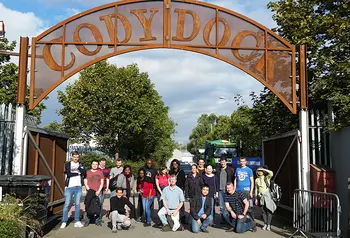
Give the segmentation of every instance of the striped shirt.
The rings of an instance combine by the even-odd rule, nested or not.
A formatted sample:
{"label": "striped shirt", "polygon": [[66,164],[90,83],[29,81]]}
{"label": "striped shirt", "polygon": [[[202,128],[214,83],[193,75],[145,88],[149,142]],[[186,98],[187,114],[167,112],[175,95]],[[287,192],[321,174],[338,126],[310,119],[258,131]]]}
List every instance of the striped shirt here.
{"label": "striped shirt", "polygon": [[237,191],[236,192],[232,194],[226,193],[224,199],[225,199],[225,203],[229,203],[230,206],[237,216],[239,215],[243,215],[244,207],[244,202],[243,204],[244,199],[247,199],[246,193]]}

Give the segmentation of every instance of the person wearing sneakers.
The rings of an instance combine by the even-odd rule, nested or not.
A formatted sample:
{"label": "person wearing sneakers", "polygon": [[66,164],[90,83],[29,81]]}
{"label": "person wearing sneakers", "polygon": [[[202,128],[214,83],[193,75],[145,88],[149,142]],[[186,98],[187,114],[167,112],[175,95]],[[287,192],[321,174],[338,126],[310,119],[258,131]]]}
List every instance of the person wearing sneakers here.
{"label": "person wearing sneakers", "polygon": [[257,169],[257,177],[255,180],[255,199],[256,197],[255,204],[261,208],[263,216],[264,224],[265,225],[261,228],[264,230],[270,231],[271,229],[271,225],[272,215],[276,209],[277,207],[272,198],[269,189],[269,187],[273,173],[272,171],[268,170],[267,166],[264,166]]}
{"label": "person wearing sneakers", "polygon": [[112,232],[117,234],[117,230],[126,229],[128,229],[131,225],[130,217],[128,217],[126,213],[125,206],[128,206],[131,215],[134,214],[134,205],[130,202],[128,198],[126,198],[123,192],[123,188],[117,188],[116,191],[116,196],[110,198],[110,212],[109,217],[111,221],[112,225]]}
{"label": "person wearing sneakers", "polygon": [[68,213],[70,204],[73,196],[74,198],[75,211],[74,214],[74,227],[80,228],[84,226],[80,221],[80,202],[82,194],[82,190],[83,180],[86,175],[86,172],[83,166],[79,161],[79,153],[75,150],[71,155],[71,161],[65,164],[65,170],[66,178],[65,182],[64,203],[62,222],[61,227],[63,229],[66,227],[68,219]]}
{"label": "person wearing sneakers", "polygon": [[[169,186],[165,187],[163,191],[161,197],[162,202],[163,200],[163,207],[159,210],[158,215],[161,221],[163,226],[162,231],[176,231],[181,227],[179,213],[181,208],[184,204],[185,199],[183,191],[176,185],[177,179],[176,180],[176,175],[171,175],[170,179],[169,180]],[[168,220],[174,223],[172,227],[170,226],[173,224],[169,224]],[[171,218],[172,219],[167,219],[167,215]]]}
{"label": "person wearing sneakers", "polygon": [[207,227],[211,224],[213,217],[211,216],[212,212],[212,209],[213,199],[209,194],[209,185],[207,184],[203,184],[201,188],[201,195],[194,198],[190,200],[190,206],[191,222],[192,232],[197,233],[201,231],[205,233],[210,233],[207,229]]}
{"label": "person wearing sneakers", "polygon": [[254,220],[248,213],[249,206],[249,202],[246,193],[242,192],[235,191],[233,183],[229,182],[226,186],[225,200],[225,204],[227,211],[224,215],[226,222],[232,227],[225,231],[230,232],[235,231],[238,233],[243,233],[249,230],[252,230],[252,232],[256,232],[256,224]]}
{"label": "person wearing sneakers", "polygon": [[[102,201],[103,188],[104,184],[104,176],[102,172],[103,171],[98,170],[98,164],[99,164],[97,160],[93,160],[91,164],[91,170],[87,171],[87,174],[85,179],[84,180],[85,187],[88,192],[90,189],[95,191],[95,195],[99,197],[99,201]],[[101,213],[102,215],[101,211],[95,221],[96,226],[102,226],[101,221],[102,220]],[[85,213],[85,222],[84,226],[88,226],[90,222],[87,211]],[[100,210],[103,209],[103,204],[100,203]]]}

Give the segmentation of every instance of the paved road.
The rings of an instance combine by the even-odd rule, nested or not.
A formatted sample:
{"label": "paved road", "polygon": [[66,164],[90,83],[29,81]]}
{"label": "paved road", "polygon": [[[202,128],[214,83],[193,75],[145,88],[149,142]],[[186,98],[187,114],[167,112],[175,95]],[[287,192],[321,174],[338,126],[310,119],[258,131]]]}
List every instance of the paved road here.
{"label": "paved road", "polygon": [[[72,223],[68,224],[68,226],[64,229],[59,229],[60,223],[55,227],[47,234],[43,237],[52,238],[61,238],[65,237],[74,238],[90,238],[100,237],[107,238],[114,237],[122,235],[123,236],[143,238],[164,238],[164,234],[168,238],[173,238],[181,236],[181,238],[191,238],[195,236],[212,237],[221,237],[219,238],[231,237],[238,234],[224,232],[226,228],[221,226],[208,228],[209,232],[208,234],[203,233],[195,234],[189,231],[189,225],[185,226],[185,231],[173,232],[169,232],[163,233],[159,228],[153,227],[149,227],[145,228],[142,223],[137,223],[132,219],[132,227],[128,230],[124,230],[120,231],[116,234],[112,233],[108,226],[109,220],[104,215],[103,220],[104,222],[101,228],[93,224],[87,227],[81,228],[74,228]],[[283,229],[279,224],[279,227],[273,226],[271,232],[261,230],[261,221],[257,219],[258,229],[259,230],[255,233],[249,231],[239,236],[246,238],[253,237],[272,238],[283,237],[289,237],[290,232]],[[109,209],[109,199],[106,199],[104,205],[104,209],[107,210]],[[188,211],[189,206],[190,205],[186,204],[186,210]],[[155,209],[157,206],[155,204]]]}

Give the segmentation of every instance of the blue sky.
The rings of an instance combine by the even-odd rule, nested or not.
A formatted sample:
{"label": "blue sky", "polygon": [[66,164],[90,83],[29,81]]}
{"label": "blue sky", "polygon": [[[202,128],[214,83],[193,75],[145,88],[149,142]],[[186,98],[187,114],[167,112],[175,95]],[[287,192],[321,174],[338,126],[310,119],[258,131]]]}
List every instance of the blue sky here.
{"label": "blue sky", "polygon": [[[135,52],[110,58],[109,61],[123,67],[136,62],[142,71],[147,71],[166,105],[170,107],[169,116],[178,124],[175,140],[187,142],[192,129],[196,124],[197,118],[203,113],[212,113],[230,115],[237,107],[231,96],[238,93],[243,95],[245,101],[249,104],[249,92],[262,90],[261,84],[247,74],[232,66],[213,58],[189,52],[172,50],[151,50],[147,51]],[[7,39],[18,41],[20,36],[35,36],[55,24],[82,11],[110,2],[106,0],[0,0],[0,19],[5,22]],[[210,0],[206,1],[238,12],[270,28],[276,27],[276,23],[272,19],[272,14],[265,6],[270,1],[262,0]],[[50,94],[49,98],[45,103],[48,108],[43,112],[42,119],[44,125],[52,121],[61,121],[55,110],[61,108],[57,100],[57,90],[64,90],[67,83],[72,83],[79,75],[75,75]],[[219,100],[222,96],[228,98],[227,100]],[[12,58],[13,62],[17,62],[17,58]]]}

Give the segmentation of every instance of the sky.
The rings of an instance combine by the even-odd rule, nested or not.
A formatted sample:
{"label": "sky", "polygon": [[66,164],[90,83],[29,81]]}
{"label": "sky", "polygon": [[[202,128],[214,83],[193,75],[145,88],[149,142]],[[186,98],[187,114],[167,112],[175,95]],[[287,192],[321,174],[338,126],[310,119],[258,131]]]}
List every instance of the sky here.
{"label": "sky", "polygon": [[[151,79],[166,105],[170,107],[169,116],[178,124],[174,138],[178,142],[186,143],[192,130],[196,126],[198,117],[204,113],[214,113],[218,115],[230,115],[238,106],[233,99],[234,95],[241,94],[246,104],[250,105],[249,93],[252,91],[259,92],[263,87],[259,82],[239,69],[219,60],[200,54],[184,51],[165,49],[138,51],[110,58],[108,62],[121,66],[136,63],[142,72],[148,72]],[[0,0],[0,20],[5,21],[6,31],[6,36],[10,41],[14,40],[18,42],[20,36],[34,37],[50,27],[69,17],[86,10],[113,1],[105,0]],[[266,8],[267,0],[206,0],[208,2],[233,10],[254,20],[269,28],[274,28],[276,24],[272,19],[272,12]],[[57,90],[64,91],[67,84],[72,84],[78,77],[77,73],[48,95],[49,99],[45,101],[47,108],[42,114],[42,125],[54,121],[61,122],[61,117],[55,112],[62,107],[57,101]],[[18,58],[12,58],[13,62],[18,63]]]}

